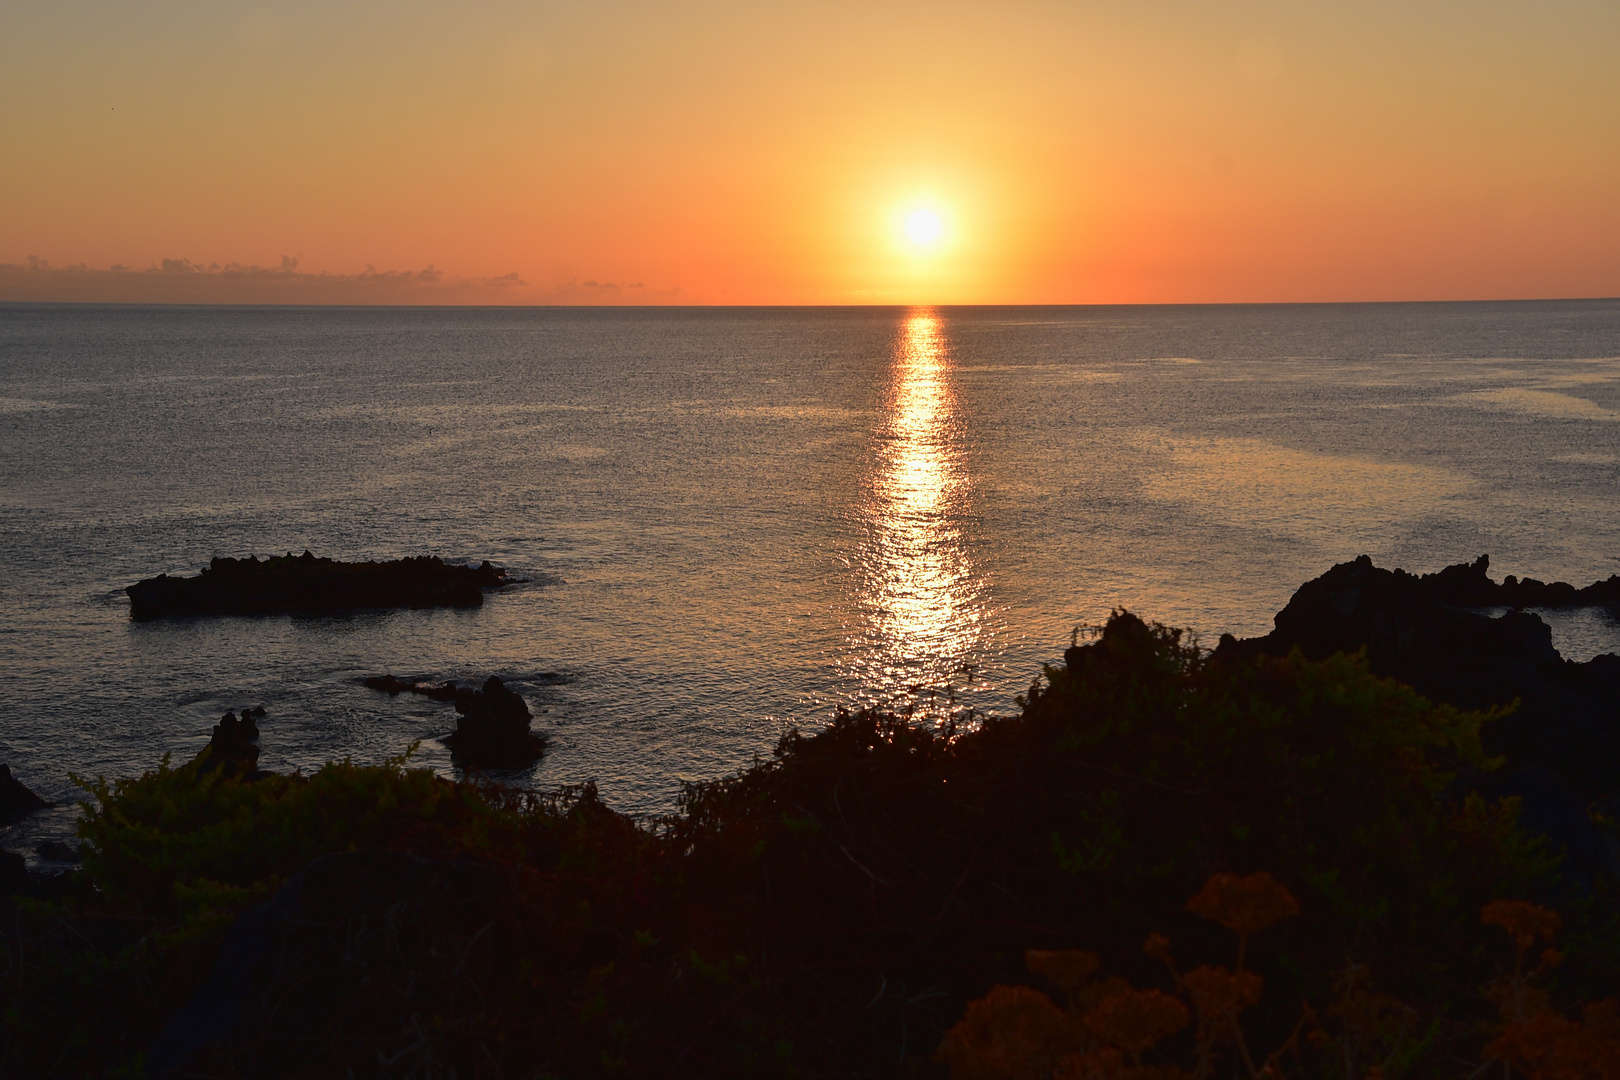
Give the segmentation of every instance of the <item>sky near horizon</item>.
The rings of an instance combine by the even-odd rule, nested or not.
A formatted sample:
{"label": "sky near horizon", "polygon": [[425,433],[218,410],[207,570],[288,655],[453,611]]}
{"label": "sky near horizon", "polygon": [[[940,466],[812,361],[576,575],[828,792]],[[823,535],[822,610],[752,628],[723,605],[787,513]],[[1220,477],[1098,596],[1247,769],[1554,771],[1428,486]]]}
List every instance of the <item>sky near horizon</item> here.
{"label": "sky near horizon", "polygon": [[1441,3],[614,3],[81,3],[4,0],[0,4],[0,298],[479,303],[1141,303],[1534,298],[1620,296],[1620,4],[1613,0]]}

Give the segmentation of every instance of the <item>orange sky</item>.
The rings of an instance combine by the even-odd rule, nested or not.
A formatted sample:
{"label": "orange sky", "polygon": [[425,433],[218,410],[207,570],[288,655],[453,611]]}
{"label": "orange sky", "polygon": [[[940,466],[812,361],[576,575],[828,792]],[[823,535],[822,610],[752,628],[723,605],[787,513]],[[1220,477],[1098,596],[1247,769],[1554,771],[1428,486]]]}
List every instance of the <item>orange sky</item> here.
{"label": "orange sky", "polygon": [[[184,299],[546,303],[1085,303],[1620,296],[1620,3],[1360,3],[762,4],[44,3],[9,0],[0,18],[0,299]],[[926,204],[941,216],[943,241],[922,252],[904,242],[903,214]]]}

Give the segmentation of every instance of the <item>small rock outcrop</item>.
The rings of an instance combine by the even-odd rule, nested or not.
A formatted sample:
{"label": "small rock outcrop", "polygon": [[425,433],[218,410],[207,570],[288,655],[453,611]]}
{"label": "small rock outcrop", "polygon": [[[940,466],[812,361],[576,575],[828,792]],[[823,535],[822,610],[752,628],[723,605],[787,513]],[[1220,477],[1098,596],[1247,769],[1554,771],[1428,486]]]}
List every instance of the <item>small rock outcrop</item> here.
{"label": "small rock outcrop", "polygon": [[387,608],[474,607],[482,605],[484,592],[511,583],[504,569],[486,561],[475,567],[447,564],[434,555],[383,562],[345,563],[315,556],[307,550],[300,556],[237,559],[216,557],[197,577],[157,576],[125,588],[135,620],[180,616],[219,615],[255,615],[279,613],[330,614],[357,610]]}
{"label": "small rock outcrop", "polygon": [[363,680],[364,686],[396,696],[401,693],[411,693],[437,700],[453,702],[465,698],[469,700],[476,691],[469,687],[460,687],[452,681],[439,682],[401,679],[390,675],[368,677]]}
{"label": "small rock outcrop", "polygon": [[532,714],[523,698],[505,686],[498,677],[490,676],[480,689],[458,685],[452,681],[410,680],[385,675],[365,678],[364,685],[394,695],[407,692],[453,703],[459,715],[456,731],[443,739],[456,762],[476,768],[521,768],[541,758],[545,751],[545,739],[531,731]]}
{"label": "small rock outcrop", "polygon": [[9,765],[0,764],[0,826],[11,825],[40,809],[48,808],[53,804],[39,797],[11,775]]}
{"label": "small rock outcrop", "polygon": [[1499,584],[1488,577],[1489,557],[1483,554],[1472,563],[1455,564],[1433,574],[1415,578],[1419,588],[1436,601],[1458,607],[1534,607],[1554,609],[1578,607],[1603,607],[1620,616],[1620,575],[1612,575],[1607,579],[1579,588],[1564,582],[1545,583],[1537,579],[1506,575]]}
{"label": "small rock outcrop", "polygon": [[454,756],[469,765],[481,768],[519,768],[538,759],[544,754],[545,742],[530,730],[532,715],[522,697],[509,689],[496,677],[491,676],[480,690],[468,700],[457,700],[456,707],[459,717],[456,731],[444,740]]}
{"label": "small rock outcrop", "polygon": [[220,771],[226,775],[246,779],[255,779],[269,774],[256,768],[260,750],[257,742],[260,733],[256,720],[265,715],[265,708],[243,708],[240,718],[233,712],[227,712],[214,727],[209,744],[193,759],[200,773]]}

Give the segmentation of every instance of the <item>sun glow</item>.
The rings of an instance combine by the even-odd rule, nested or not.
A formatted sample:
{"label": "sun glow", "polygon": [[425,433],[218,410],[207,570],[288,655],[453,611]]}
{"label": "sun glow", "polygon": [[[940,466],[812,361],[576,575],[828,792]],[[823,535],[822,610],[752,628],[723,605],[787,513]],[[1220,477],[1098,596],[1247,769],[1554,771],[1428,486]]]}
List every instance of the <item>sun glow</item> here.
{"label": "sun glow", "polygon": [[900,209],[891,220],[895,229],[894,235],[901,250],[911,255],[935,255],[950,245],[953,238],[949,215],[939,206],[929,203],[914,203]]}
{"label": "sun glow", "polygon": [[924,208],[915,210],[908,215],[905,222],[905,234],[912,244],[920,248],[931,248],[937,245],[943,237],[944,229],[943,223],[938,213],[932,210]]}

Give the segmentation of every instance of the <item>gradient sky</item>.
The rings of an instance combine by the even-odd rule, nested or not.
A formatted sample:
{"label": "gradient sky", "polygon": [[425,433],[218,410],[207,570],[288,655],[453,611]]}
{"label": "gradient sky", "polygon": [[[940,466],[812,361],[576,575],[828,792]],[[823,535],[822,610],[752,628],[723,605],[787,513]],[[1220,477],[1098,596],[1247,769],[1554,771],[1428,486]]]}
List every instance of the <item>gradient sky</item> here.
{"label": "gradient sky", "polygon": [[[524,303],[1098,303],[1620,296],[1620,2],[883,4],[791,3],[85,3],[0,0],[0,265],[0,298],[188,298],[197,287],[230,299],[351,298]],[[939,214],[944,236],[926,251],[905,241],[904,216],[922,206]]]}

